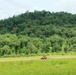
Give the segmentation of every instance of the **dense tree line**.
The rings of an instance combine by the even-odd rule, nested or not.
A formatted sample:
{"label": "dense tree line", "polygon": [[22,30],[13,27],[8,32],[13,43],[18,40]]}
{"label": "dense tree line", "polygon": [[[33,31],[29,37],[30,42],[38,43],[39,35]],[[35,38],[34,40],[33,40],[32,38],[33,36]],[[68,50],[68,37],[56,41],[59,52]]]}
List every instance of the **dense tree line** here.
{"label": "dense tree line", "polygon": [[1,57],[3,55],[9,55],[16,54],[14,55],[21,54],[27,55],[30,54],[47,53],[55,53],[53,52],[61,53],[74,52],[76,52],[76,14],[73,14],[65,12],[54,12],[56,13],[52,12],[52,13],[48,11],[42,10],[44,11],[37,11],[31,12],[27,11],[26,13],[16,16],[11,17],[7,19],[1,20],[0,21],[0,53]]}
{"label": "dense tree line", "polygon": [[4,35],[0,35],[0,55],[7,55],[14,54],[15,55],[20,54],[29,55],[27,54],[32,54],[47,53],[55,53],[53,52],[61,53],[65,53],[73,51],[74,53],[76,50],[76,37],[68,38],[70,39],[65,39],[56,34],[52,36],[50,36],[46,38],[31,37],[22,35],[17,36],[16,34],[2,34]]}

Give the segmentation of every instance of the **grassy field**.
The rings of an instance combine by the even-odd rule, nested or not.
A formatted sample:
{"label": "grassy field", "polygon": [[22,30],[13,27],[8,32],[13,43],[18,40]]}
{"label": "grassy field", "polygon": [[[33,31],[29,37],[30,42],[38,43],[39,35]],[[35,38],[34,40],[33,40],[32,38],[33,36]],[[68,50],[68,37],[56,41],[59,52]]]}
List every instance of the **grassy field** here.
{"label": "grassy field", "polygon": [[9,58],[0,58],[0,75],[76,75],[76,56],[48,56],[48,59],[47,60],[43,60],[39,59],[42,57],[40,56],[37,56],[33,57],[19,57],[13,58],[15,57]]}

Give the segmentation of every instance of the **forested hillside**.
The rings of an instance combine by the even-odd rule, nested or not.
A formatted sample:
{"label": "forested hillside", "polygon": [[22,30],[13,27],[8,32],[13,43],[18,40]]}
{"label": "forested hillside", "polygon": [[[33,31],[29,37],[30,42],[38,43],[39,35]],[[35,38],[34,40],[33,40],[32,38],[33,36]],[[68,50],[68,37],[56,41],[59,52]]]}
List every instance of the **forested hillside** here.
{"label": "forested hillside", "polygon": [[76,53],[76,14],[73,14],[65,12],[52,12],[52,13],[48,11],[42,10],[44,11],[37,11],[31,12],[27,11],[27,12],[20,15],[11,17],[7,19],[1,20],[0,21],[0,56],[7,55],[25,55],[32,54],[49,53],[65,53],[72,52]]}

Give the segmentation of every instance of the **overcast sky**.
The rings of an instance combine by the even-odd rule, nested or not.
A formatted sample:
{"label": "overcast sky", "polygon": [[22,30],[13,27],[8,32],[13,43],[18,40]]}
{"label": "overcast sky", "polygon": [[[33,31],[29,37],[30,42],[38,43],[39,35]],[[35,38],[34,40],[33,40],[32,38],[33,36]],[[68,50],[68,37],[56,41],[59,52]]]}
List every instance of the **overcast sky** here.
{"label": "overcast sky", "polygon": [[44,10],[52,12],[55,11],[53,12],[64,11],[69,12],[75,14],[76,14],[76,0],[1,0],[0,3],[0,19],[2,19],[10,17],[14,15],[16,15],[26,12],[27,10],[31,11],[38,10]]}

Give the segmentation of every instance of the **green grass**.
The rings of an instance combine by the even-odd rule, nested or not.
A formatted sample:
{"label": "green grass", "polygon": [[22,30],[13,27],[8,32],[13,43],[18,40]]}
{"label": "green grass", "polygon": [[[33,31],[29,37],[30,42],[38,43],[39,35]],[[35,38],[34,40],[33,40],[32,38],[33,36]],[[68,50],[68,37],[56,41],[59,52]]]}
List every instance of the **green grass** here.
{"label": "green grass", "polygon": [[5,62],[7,61],[1,62],[0,63],[0,75],[76,75],[76,58],[67,58],[65,59],[56,59],[42,60],[31,60],[25,61],[27,60],[23,61],[11,61]]}

